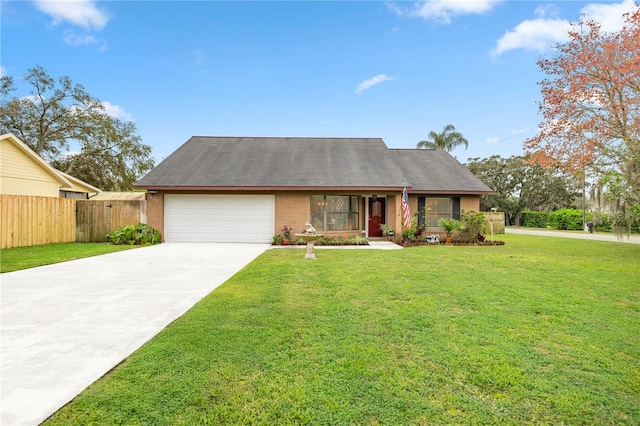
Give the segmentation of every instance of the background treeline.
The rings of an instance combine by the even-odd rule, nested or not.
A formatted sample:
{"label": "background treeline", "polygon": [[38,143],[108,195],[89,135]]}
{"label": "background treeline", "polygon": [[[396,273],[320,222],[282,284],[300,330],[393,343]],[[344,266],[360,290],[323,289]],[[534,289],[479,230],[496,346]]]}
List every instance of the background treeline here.
{"label": "background treeline", "polygon": [[466,164],[467,168],[490,187],[493,192],[488,195],[482,195],[480,201],[480,211],[488,211],[495,209],[505,213],[505,225],[572,230],[582,230],[585,222],[593,222],[597,231],[630,232],[640,232],[640,208],[632,208],[624,215],[619,212],[620,198],[599,180],[581,178],[558,169],[544,168],[532,161],[530,156],[514,156],[506,158],[495,155],[488,158],[470,158]]}

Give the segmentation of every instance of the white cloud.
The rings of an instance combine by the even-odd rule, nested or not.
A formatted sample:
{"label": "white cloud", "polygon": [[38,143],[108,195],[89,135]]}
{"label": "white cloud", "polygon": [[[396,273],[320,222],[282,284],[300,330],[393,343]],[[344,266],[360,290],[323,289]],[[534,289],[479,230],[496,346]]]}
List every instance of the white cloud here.
{"label": "white cloud", "polygon": [[566,41],[569,38],[567,32],[570,26],[570,22],[562,19],[553,19],[537,18],[539,19],[526,20],[517,25],[514,29],[509,31],[497,41],[496,47],[491,52],[492,56],[498,56],[507,51],[518,49],[532,50],[540,52],[560,42]]}
{"label": "white cloud", "polygon": [[49,15],[53,20],[53,25],[57,25],[63,22],[67,22],[73,25],[82,27],[86,29],[100,30],[106,25],[110,17],[105,11],[98,9],[93,0],[35,0],[36,7],[41,11]]}
{"label": "white cloud", "polygon": [[68,44],[75,47],[77,46],[94,45],[100,45],[100,51],[107,50],[107,43],[99,40],[95,37],[91,35],[86,34],[84,35],[80,35],[68,29],[65,33],[63,40]]}
{"label": "white cloud", "polygon": [[[538,6],[535,11],[537,18],[523,21],[500,38],[491,52],[491,56],[498,56],[510,50],[523,49],[541,52],[550,47],[568,40],[568,32],[571,23],[567,20],[556,18],[557,12],[556,7]],[[614,32],[620,30],[623,24],[623,13],[631,11],[636,7],[634,0],[624,0],[619,3],[595,3],[589,4],[582,9],[581,13],[586,19],[593,20],[600,23],[604,31]]]}
{"label": "white cloud", "polygon": [[7,75],[6,68],[4,66],[0,65],[0,77],[6,76]]}
{"label": "white cloud", "polygon": [[530,129],[530,128],[526,127],[528,128],[514,129],[511,132],[511,136],[509,136],[505,138],[493,137],[487,138],[486,137],[485,142],[491,145],[494,145],[514,138],[520,135],[527,133]]}
{"label": "white cloud", "polygon": [[427,1],[419,1],[415,3],[410,7],[403,7],[399,6],[394,3],[387,3],[387,7],[392,10],[400,16],[419,17],[428,20],[434,20],[445,24],[449,24],[454,16],[473,14],[482,14],[492,9],[503,0],[429,0]]}
{"label": "white cloud", "polygon": [[586,6],[582,9],[582,13],[588,18],[600,23],[602,29],[608,32],[616,32],[623,28],[624,20],[623,13],[634,11],[637,7],[634,0],[624,0],[620,3],[611,4],[609,3],[593,3]]}
{"label": "white cloud", "polygon": [[369,79],[359,83],[355,91],[356,94],[359,94],[369,89],[374,86],[379,84],[385,81],[393,80],[395,78],[384,74],[379,74]]}
{"label": "white cloud", "polygon": [[530,129],[528,126],[527,128],[515,129],[513,129],[511,133],[515,136],[518,135],[525,133],[527,133]]}
{"label": "white cloud", "polygon": [[103,101],[102,104],[105,110],[106,114],[112,117],[125,120],[126,121],[132,121],[133,117],[131,114],[118,105],[114,105],[107,101]]}
{"label": "white cloud", "polygon": [[88,35],[79,35],[72,31],[66,31],[65,34],[64,41],[68,44],[74,46],[97,44],[98,40],[94,36]]}
{"label": "white cloud", "polygon": [[535,10],[534,13],[536,17],[541,18],[552,17],[556,17],[560,14],[560,10],[558,6],[553,4],[547,4],[543,5],[539,5]]}

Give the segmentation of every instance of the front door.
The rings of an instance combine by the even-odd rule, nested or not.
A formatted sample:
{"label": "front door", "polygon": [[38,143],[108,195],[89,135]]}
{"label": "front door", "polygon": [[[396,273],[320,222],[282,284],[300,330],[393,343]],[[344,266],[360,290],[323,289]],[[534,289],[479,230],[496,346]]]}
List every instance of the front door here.
{"label": "front door", "polygon": [[373,198],[369,198],[368,234],[369,237],[382,237],[383,235],[380,225],[385,223],[386,219],[385,214],[385,198],[375,198],[371,197]]}

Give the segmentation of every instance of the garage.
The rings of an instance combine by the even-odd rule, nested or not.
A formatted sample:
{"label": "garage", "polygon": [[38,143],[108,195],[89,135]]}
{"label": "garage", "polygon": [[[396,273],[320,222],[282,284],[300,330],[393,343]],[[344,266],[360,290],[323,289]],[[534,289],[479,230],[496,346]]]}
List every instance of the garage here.
{"label": "garage", "polygon": [[167,194],[164,198],[164,226],[166,242],[231,242],[270,243],[274,234],[275,206],[275,195],[222,195],[200,194]]}

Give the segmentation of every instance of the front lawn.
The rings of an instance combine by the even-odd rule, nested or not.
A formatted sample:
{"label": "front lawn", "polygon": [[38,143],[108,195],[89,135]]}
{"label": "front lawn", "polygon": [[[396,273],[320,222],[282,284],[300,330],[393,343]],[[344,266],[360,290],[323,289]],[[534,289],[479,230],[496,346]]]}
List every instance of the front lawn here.
{"label": "front lawn", "polygon": [[108,243],[83,243],[69,242],[35,246],[21,247],[5,249],[0,251],[0,271],[1,273],[24,269],[51,264],[87,257],[99,255],[132,248],[135,246],[115,245]]}
{"label": "front lawn", "polygon": [[317,261],[304,260],[302,250],[269,250],[229,280],[44,424],[151,424],[164,425],[245,424],[428,424],[640,424],[640,245],[503,234],[505,246],[479,247],[425,246],[393,251],[363,250],[316,250]]}

